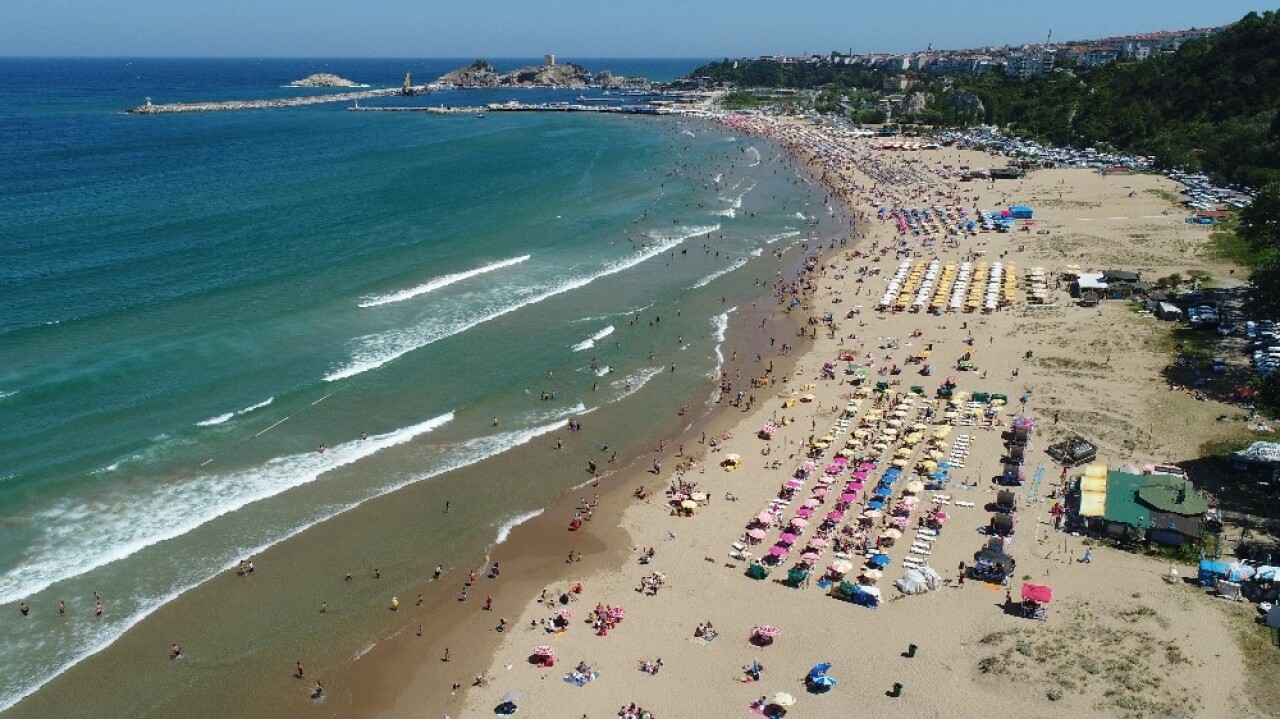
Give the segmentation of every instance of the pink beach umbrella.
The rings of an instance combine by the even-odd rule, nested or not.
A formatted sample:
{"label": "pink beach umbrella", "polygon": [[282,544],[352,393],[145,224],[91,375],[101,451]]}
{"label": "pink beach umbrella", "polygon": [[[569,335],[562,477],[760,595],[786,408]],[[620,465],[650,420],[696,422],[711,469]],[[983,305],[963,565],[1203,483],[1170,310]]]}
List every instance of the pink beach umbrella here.
{"label": "pink beach umbrella", "polygon": [[843,502],[850,502],[855,501],[857,496],[855,492],[847,492],[840,495],[839,499]]}
{"label": "pink beach umbrella", "polygon": [[848,457],[842,456],[837,456],[832,459],[833,463],[843,465],[850,463]]}
{"label": "pink beach umbrella", "polygon": [[769,549],[768,554],[775,557],[779,557],[783,556],[787,553],[787,549],[781,546],[775,545]]}
{"label": "pink beach umbrella", "polygon": [[826,539],[820,537],[816,537],[811,539],[807,546],[814,548],[823,548],[827,546],[828,542]]}
{"label": "pink beach umbrella", "polygon": [[752,631],[753,636],[758,636],[772,639],[780,634],[780,629],[776,627],[768,625],[754,627],[753,632]]}
{"label": "pink beach umbrella", "polygon": [[806,507],[810,507],[810,508],[818,506],[820,503],[818,499],[814,498],[806,499],[802,506]]}
{"label": "pink beach umbrella", "polygon": [[813,562],[817,560],[820,555],[816,552],[806,552],[801,555],[801,560],[808,562]]}
{"label": "pink beach umbrella", "polygon": [[845,516],[844,512],[840,511],[834,511],[826,514],[826,519],[830,521],[837,521],[841,520]]}
{"label": "pink beach umbrella", "polygon": [[762,529],[752,529],[747,532],[748,538],[759,541],[766,538],[766,532]]}
{"label": "pink beach umbrella", "polygon": [[807,518],[813,515],[815,510],[812,508],[807,507],[803,507],[797,511],[797,516],[803,518]]}
{"label": "pink beach umbrella", "polygon": [[569,608],[564,608],[555,612],[555,616],[562,619],[571,619],[574,615],[574,611]]}
{"label": "pink beach umbrella", "polygon": [[782,534],[779,538],[779,544],[792,544],[797,539],[797,535],[793,533],[788,532]]}
{"label": "pink beach umbrella", "polygon": [[798,489],[803,487],[804,483],[797,479],[793,479],[787,481],[784,486],[790,489]]}
{"label": "pink beach umbrella", "polygon": [[816,489],[813,493],[814,497],[819,498],[824,498],[828,495],[830,490],[827,488],[824,487]]}
{"label": "pink beach umbrella", "polygon": [[833,464],[825,467],[825,473],[834,475],[839,473],[842,469],[841,465]]}
{"label": "pink beach umbrella", "polygon": [[555,657],[555,650],[553,646],[546,645],[535,646],[532,652],[532,656],[545,657]]}
{"label": "pink beach umbrella", "polygon": [[802,518],[796,518],[791,521],[791,525],[795,527],[803,528],[808,526],[808,521]]}
{"label": "pink beach umbrella", "polygon": [[846,489],[853,491],[858,491],[864,489],[864,483],[860,481],[853,481],[846,484]]}

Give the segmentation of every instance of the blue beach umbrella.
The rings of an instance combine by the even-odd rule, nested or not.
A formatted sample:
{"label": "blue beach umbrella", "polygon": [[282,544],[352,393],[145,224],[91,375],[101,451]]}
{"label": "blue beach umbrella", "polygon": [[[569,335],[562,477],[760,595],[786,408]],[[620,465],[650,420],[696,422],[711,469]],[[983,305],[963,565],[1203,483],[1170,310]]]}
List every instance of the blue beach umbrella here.
{"label": "blue beach umbrella", "polygon": [[891,489],[887,487],[881,486],[882,487],[877,487],[874,493],[876,496],[885,498],[889,497],[892,493]]}
{"label": "blue beach umbrella", "polygon": [[882,569],[890,564],[891,559],[888,555],[881,553],[873,555],[867,562],[876,569]]}

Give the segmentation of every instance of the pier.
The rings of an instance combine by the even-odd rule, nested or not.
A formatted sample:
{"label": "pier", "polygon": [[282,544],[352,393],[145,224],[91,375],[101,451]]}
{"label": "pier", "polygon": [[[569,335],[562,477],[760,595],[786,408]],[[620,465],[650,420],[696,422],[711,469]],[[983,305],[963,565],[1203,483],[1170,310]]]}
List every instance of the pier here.
{"label": "pier", "polygon": [[468,106],[365,106],[354,105],[347,110],[358,112],[415,112],[440,115],[484,114],[491,112],[577,112],[633,114],[676,114],[692,108],[687,107],[679,108],[664,106],[642,105],[625,105],[609,106],[574,104],[560,102],[531,104],[527,103],[509,102],[484,105]]}
{"label": "pier", "polygon": [[[278,98],[254,100],[240,100],[209,102],[152,104],[150,97],[145,104],[128,109],[127,113],[140,115],[222,111],[271,109],[343,102],[352,102],[367,99],[396,96],[406,94],[402,88],[386,88],[380,89],[287,98]],[[432,89],[428,86],[412,87],[413,94],[425,94]]]}

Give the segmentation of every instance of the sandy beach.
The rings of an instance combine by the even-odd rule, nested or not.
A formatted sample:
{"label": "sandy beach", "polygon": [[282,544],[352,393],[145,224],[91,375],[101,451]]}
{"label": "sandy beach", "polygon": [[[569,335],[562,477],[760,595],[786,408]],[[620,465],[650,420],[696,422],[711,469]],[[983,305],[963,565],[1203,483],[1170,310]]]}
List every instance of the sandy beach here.
{"label": "sandy beach", "polygon": [[[424,656],[383,716],[489,717],[510,691],[531,717],[734,716],[765,713],[757,700],[791,694],[790,717],[849,711],[937,716],[1266,716],[1252,701],[1256,687],[1232,634],[1241,612],[1183,584],[1163,581],[1169,565],[1102,547],[1054,529],[1050,510],[1062,475],[1042,450],[1071,431],[1087,434],[1111,463],[1190,460],[1199,444],[1227,431],[1212,419],[1221,406],[1169,390],[1159,371],[1169,361],[1160,326],[1117,301],[1084,310],[1051,283],[1051,308],[1027,312],[1024,274],[1036,266],[1055,276],[1065,265],[1140,270],[1148,277],[1201,268],[1226,285],[1231,269],[1209,256],[1206,229],[1185,224],[1168,198],[1173,183],[1156,176],[1104,176],[1085,170],[1038,170],[1023,180],[962,184],[943,167],[1004,165],[1004,160],[954,148],[901,153],[878,149],[875,139],[846,140],[799,123],[754,119],[737,126],[778,140],[803,159],[860,222],[854,244],[829,250],[811,274],[775,289],[776,305],[756,311],[797,320],[812,333],[810,347],[774,369],[775,385],[751,389],[752,409],[722,412],[702,428],[667,445],[656,475],[639,459],[631,475],[613,482],[585,530],[566,534],[562,550],[591,545],[582,564],[554,557],[511,588],[505,562],[500,580],[478,579],[480,593],[503,584],[500,609],[473,612],[448,635],[465,659]],[[921,313],[874,309],[900,262],[1003,262],[1015,275],[1016,299],[994,312]],[[1018,561],[1006,587],[959,579],[958,567],[985,545],[1004,447],[1000,435],[1023,413],[1037,421],[1026,470],[1044,467],[1042,480],[1017,487],[1016,530],[1005,548]],[[858,547],[881,534],[890,513],[862,520],[870,490],[897,456],[905,475],[892,489],[888,506],[915,497],[878,582],[882,600],[875,610],[835,598],[817,583],[844,548],[856,577],[867,558]],[[882,208],[975,207],[990,210],[1022,202],[1035,208],[1035,230],[948,239],[943,223],[904,236]],[[929,434],[947,428],[936,446],[954,465],[946,489],[906,491],[930,444],[889,441],[878,451],[870,444],[886,427],[892,408]],[[926,416],[927,399],[953,374],[957,391],[1005,394],[1010,401],[988,418],[944,420],[945,403]],[[877,460],[857,498],[836,504],[851,469],[840,464],[830,494],[812,492],[847,438],[853,455]],[[938,571],[938,590],[906,597],[893,587],[909,557]],[[767,579],[751,579],[740,545],[759,559],[787,530],[799,536]],[[1015,605],[1023,582],[1052,586],[1053,597],[1044,622],[1022,617]],[[580,499],[568,496],[561,506],[512,533],[512,546],[543,523],[564,528]],[[810,439],[830,432],[835,440],[793,492],[784,485],[803,467]],[[892,381],[893,403],[849,384],[848,356],[869,374],[862,386]],[[798,588],[782,583],[806,547],[814,552],[812,573]],[[811,692],[804,677],[818,663],[830,663],[835,688]],[[935,510],[949,515],[935,536],[918,528]],[[809,498],[817,500],[811,526],[790,523]],[[668,489],[694,497],[691,511],[674,511]],[[772,643],[750,641],[759,626],[777,628]],[[761,363],[780,360],[781,339],[761,353]],[[532,655],[549,647],[555,663],[541,665]],[[662,585],[655,591],[642,585],[656,571]],[[641,484],[650,492],[644,500],[627,501]],[[743,371],[763,377],[762,368],[748,359]],[[759,682],[747,676],[753,661],[762,665]],[[731,454],[742,458],[733,471],[721,466]],[[768,422],[778,427],[769,440],[758,434]],[[955,371],[967,352],[974,370]],[[708,622],[715,627],[712,641],[699,636]],[[852,439],[859,426],[867,427],[867,440]],[[924,364],[906,362],[928,349]],[[591,623],[598,609],[611,618]]]}

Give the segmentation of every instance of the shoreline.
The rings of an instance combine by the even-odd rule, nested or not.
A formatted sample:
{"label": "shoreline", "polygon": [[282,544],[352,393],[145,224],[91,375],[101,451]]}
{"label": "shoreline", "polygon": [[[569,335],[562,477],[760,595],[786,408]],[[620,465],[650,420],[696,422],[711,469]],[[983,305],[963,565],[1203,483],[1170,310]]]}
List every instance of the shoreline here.
{"label": "shoreline", "polygon": [[[419,483],[367,502],[348,513],[330,519],[255,556],[259,576],[266,573],[280,578],[251,592],[244,591],[248,586],[227,572],[186,591],[181,598],[160,607],[106,649],[94,654],[14,707],[14,715],[24,715],[50,703],[52,687],[65,683],[71,674],[91,696],[98,681],[108,685],[111,677],[86,671],[102,662],[104,657],[121,657],[142,666],[158,640],[166,647],[178,637],[187,648],[199,646],[198,631],[188,631],[191,617],[212,611],[222,616],[244,615],[255,624],[254,602],[286,602],[304,612],[315,612],[312,602],[283,594],[296,577],[333,574],[335,565],[366,572],[368,560],[355,560],[343,555],[343,534],[368,527],[376,537],[379,517],[390,510],[404,515],[411,512],[395,505],[412,505],[424,519],[443,504],[444,498],[464,496],[466,483],[494,467],[493,463],[482,463],[485,467],[467,467],[438,477],[427,483]],[[413,596],[419,589],[424,596],[424,607],[433,610],[428,621],[436,627],[452,625],[451,612],[438,610],[459,604],[453,600],[456,589],[449,581],[434,584],[424,581],[430,570],[407,588],[397,582],[395,591],[402,601],[399,612],[382,620],[366,612],[361,613],[367,622],[385,628],[371,644],[353,649],[349,656],[306,659],[308,667],[321,666],[326,675],[338,676],[364,656],[377,657],[386,640],[410,635],[414,620],[404,618]],[[174,705],[174,698],[189,693],[200,693],[200,686],[208,682],[235,681],[235,667],[202,664],[197,654],[187,652],[183,662],[168,665],[178,671],[200,670],[210,676],[189,687],[178,682],[174,689],[161,691],[157,696],[133,696],[139,714]],[[291,686],[305,693],[303,687],[284,674],[263,676],[262,686],[245,686],[264,715],[314,711],[310,702],[299,702]],[[468,544],[474,537],[488,535],[482,546],[494,547],[494,533],[512,517],[492,517],[468,527],[459,544]],[[515,527],[499,549],[521,544],[530,527],[550,519],[556,504],[541,508],[543,513]],[[730,316],[730,331],[721,348],[727,357],[734,347],[737,323],[745,323],[748,309],[746,305]],[[526,447],[517,447],[498,461],[521,462],[520,458],[542,454],[543,446],[537,438]],[[645,452],[639,452],[636,461],[601,482],[605,486],[624,475],[643,478]],[[330,689],[324,706],[337,710],[346,681],[326,682]],[[584,533],[578,551],[586,552],[588,558],[604,551],[603,544]],[[679,422],[680,431],[691,432],[684,424],[697,426],[708,421],[706,415]],[[335,606],[330,613],[339,622],[358,621]],[[195,710],[213,715],[230,709],[215,704]],[[484,558],[455,554],[458,564],[478,563]],[[308,551],[320,547],[336,549],[328,556],[311,556]],[[794,266],[802,260],[793,254],[783,261]],[[251,706],[235,705],[235,712],[255,711]],[[515,579],[519,572],[505,570],[504,580]],[[263,624],[260,634],[267,637],[275,630]],[[383,567],[389,579],[395,577],[395,568]],[[378,590],[371,587],[359,589],[365,596]],[[518,515],[534,509],[515,508],[513,514]],[[403,537],[387,537],[388,541],[403,542]],[[364,698],[352,699],[363,707]],[[459,571],[455,565],[446,578]],[[563,531],[563,525],[556,526],[557,535]],[[309,668],[308,679],[316,671]],[[729,361],[721,368],[729,370]]]}

